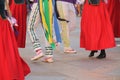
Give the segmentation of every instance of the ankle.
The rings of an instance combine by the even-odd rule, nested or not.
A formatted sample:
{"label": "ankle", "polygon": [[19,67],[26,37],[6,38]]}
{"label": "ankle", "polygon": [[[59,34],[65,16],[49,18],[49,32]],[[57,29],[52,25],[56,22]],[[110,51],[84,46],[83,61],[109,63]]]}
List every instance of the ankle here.
{"label": "ankle", "polygon": [[64,50],[69,50],[73,48],[70,47],[64,47]]}
{"label": "ankle", "polygon": [[45,55],[47,56],[51,56],[49,57],[53,56],[53,48],[50,46],[46,47],[45,48],[46,52]]}
{"label": "ankle", "polygon": [[39,49],[35,51],[37,55],[42,54],[43,54],[42,49]]}
{"label": "ankle", "polygon": [[53,58],[54,57],[50,55],[49,57],[47,54],[47,57],[46,55],[42,61],[47,63],[51,63],[54,62]]}
{"label": "ankle", "polygon": [[102,51],[101,49],[101,53],[105,53],[105,52],[104,48]]}

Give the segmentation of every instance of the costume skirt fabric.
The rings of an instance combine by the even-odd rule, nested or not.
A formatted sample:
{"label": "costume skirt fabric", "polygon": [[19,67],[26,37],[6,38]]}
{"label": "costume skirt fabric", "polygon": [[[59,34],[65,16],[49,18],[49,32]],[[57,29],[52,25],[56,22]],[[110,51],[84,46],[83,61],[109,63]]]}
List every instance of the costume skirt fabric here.
{"label": "costume skirt fabric", "polygon": [[16,39],[17,41],[18,47],[23,48],[25,47],[26,39],[26,26],[27,12],[27,8],[25,3],[23,4],[16,4],[15,5],[14,0],[12,0],[12,2],[10,6],[10,7],[13,17],[15,17],[19,26],[17,26],[15,27],[18,32],[18,34],[16,34]]}
{"label": "costume skirt fabric", "polygon": [[80,47],[85,48],[87,50],[98,50],[114,47],[115,45],[114,38],[113,34],[112,25],[111,25],[109,16],[107,10],[106,6],[104,2],[99,2],[101,3],[97,6],[88,4],[88,1],[86,1],[82,14],[81,23],[81,27],[80,42]]}
{"label": "costume skirt fabric", "polygon": [[115,38],[116,37],[120,37],[120,0],[108,0],[108,11],[110,15],[110,19],[113,27],[114,33]]}
{"label": "costume skirt fabric", "polygon": [[29,67],[28,66],[23,60],[20,56],[19,54],[17,45],[13,31],[11,28],[10,24],[9,23],[7,20],[2,20],[0,17],[0,80],[24,80],[24,76],[28,74],[30,71]]}

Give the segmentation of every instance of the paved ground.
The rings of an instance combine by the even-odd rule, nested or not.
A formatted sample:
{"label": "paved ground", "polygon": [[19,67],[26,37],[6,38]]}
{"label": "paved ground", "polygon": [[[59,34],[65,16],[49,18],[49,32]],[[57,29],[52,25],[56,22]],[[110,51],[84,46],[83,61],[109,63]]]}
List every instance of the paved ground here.
{"label": "paved ground", "polygon": [[[89,52],[90,51],[86,51],[83,49],[79,48],[79,17],[77,23],[78,25],[75,31],[71,32],[71,44],[73,48],[77,50],[77,54],[66,54],[61,50],[63,50],[62,45],[54,51],[54,56],[55,62],[53,63],[45,63],[40,60],[39,60],[35,62],[30,61],[30,59],[34,54],[31,42],[29,37],[27,33],[26,49],[20,49],[21,56],[22,56],[24,60],[28,63],[31,69],[31,74],[29,74],[26,78],[26,80],[120,80],[120,48],[119,46],[111,49],[107,49],[107,58],[105,59],[100,60],[95,58],[88,58]],[[44,51],[44,45],[43,32],[42,34],[40,29],[42,28],[38,29],[38,34],[40,34],[39,37],[40,37],[41,45]],[[116,39],[116,43],[119,44],[120,44],[120,39]],[[94,55],[97,56],[98,54]]]}

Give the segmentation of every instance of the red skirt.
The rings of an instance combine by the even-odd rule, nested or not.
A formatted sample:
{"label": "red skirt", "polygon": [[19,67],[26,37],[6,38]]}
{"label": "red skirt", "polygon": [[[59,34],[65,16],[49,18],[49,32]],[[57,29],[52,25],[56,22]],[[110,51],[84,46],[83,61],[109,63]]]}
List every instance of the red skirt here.
{"label": "red skirt", "polygon": [[80,41],[80,46],[81,48],[85,48],[87,50],[99,50],[109,48],[116,46],[115,45],[114,37],[112,27],[109,16],[107,10],[106,6],[104,2],[100,2],[100,5],[97,6],[89,5],[88,2],[87,0],[84,6],[83,13],[82,11],[81,26]]}
{"label": "red skirt", "polygon": [[120,1],[118,0],[108,0],[108,10],[110,15],[110,19],[113,27],[114,33],[115,38],[116,37],[120,37]]}
{"label": "red skirt", "polygon": [[0,17],[0,80],[24,80],[24,76],[28,74],[29,72],[30,74],[30,70],[28,66],[23,60],[20,56],[19,54],[17,45],[13,31],[10,26],[9,22],[6,20],[2,20]]}
{"label": "red skirt", "polygon": [[16,4],[15,5],[14,0],[12,0],[10,7],[13,17],[15,17],[19,26],[15,27],[18,32],[17,36],[16,34],[16,38],[18,46],[18,47],[23,48],[25,47],[26,39],[26,26],[27,12],[27,8],[25,3],[23,4]]}

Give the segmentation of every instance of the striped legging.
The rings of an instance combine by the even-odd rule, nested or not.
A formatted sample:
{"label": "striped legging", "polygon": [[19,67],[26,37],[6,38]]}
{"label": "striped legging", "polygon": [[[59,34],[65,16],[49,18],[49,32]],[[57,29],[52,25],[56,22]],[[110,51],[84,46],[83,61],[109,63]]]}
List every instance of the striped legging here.
{"label": "striped legging", "polygon": [[42,48],[41,47],[41,46],[38,38],[36,33],[35,32],[36,29],[38,25],[38,22],[40,22],[40,18],[38,6],[38,3],[34,3],[32,6],[31,13],[30,13],[27,26],[28,26],[28,32],[33,45],[33,47],[35,51]]}
{"label": "striped legging", "polygon": [[[38,3],[34,3],[32,6],[31,12],[29,16],[28,23],[27,27],[28,25],[28,32],[30,36],[30,38],[32,42],[34,50],[34,51],[38,51],[36,50],[41,49],[40,41],[39,40],[36,33],[35,32],[36,29],[40,21],[40,16],[39,12]],[[52,48],[46,39],[45,37],[45,42],[46,48],[45,46],[46,51],[45,55],[50,57],[51,56],[52,58],[53,55]],[[50,51],[51,51],[51,52],[50,53]]]}

